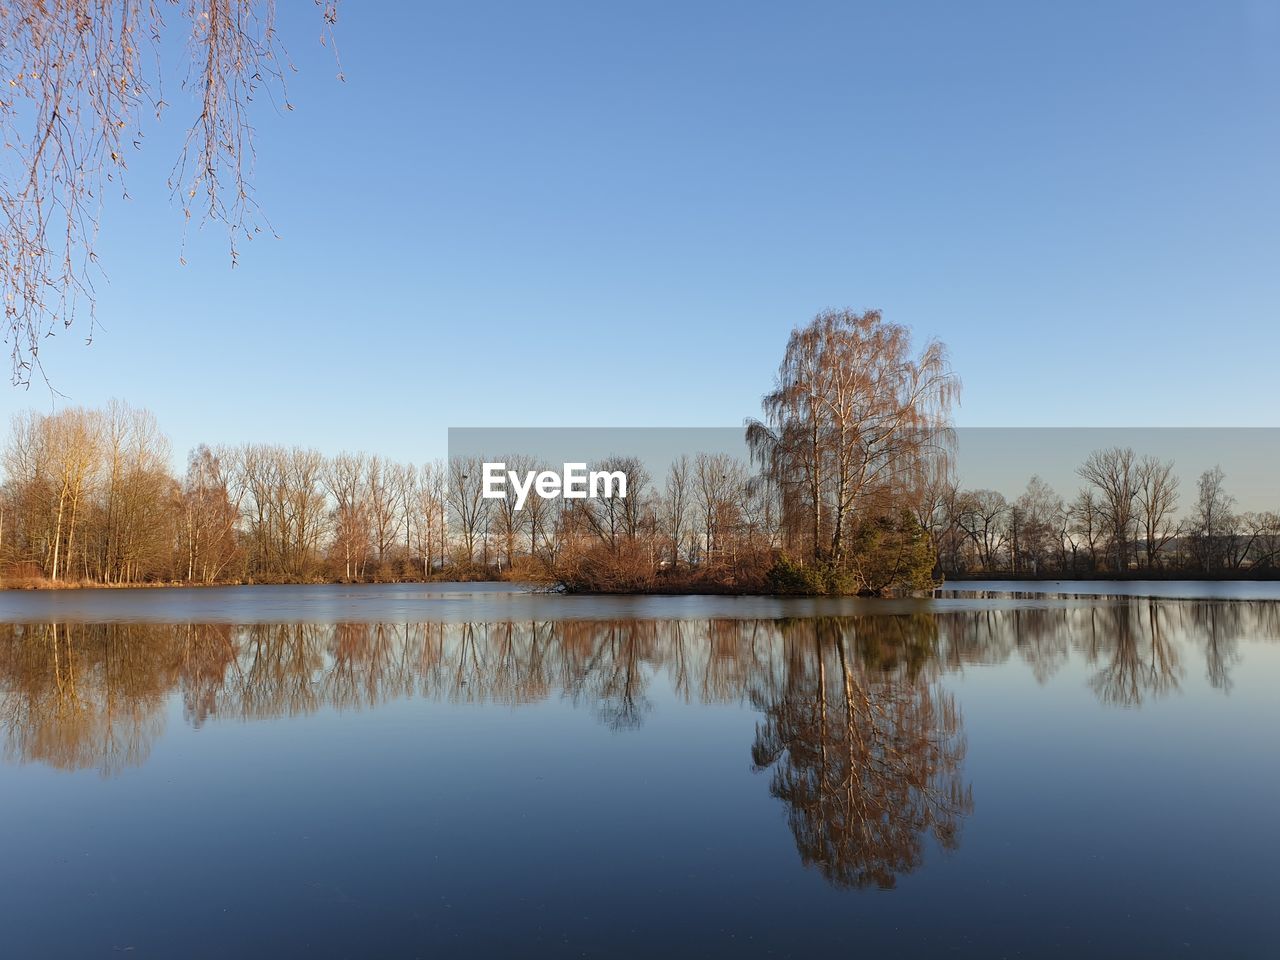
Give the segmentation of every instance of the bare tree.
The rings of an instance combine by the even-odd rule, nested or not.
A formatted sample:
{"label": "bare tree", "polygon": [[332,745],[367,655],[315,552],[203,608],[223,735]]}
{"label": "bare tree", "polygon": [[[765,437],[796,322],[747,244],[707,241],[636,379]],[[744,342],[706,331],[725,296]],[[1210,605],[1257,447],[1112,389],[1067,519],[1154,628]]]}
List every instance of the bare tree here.
{"label": "bare tree", "polygon": [[1107,523],[1116,572],[1123,573],[1128,569],[1135,516],[1135,507],[1138,489],[1137,456],[1131,448],[1112,447],[1104,450],[1093,451],[1077,472],[1081,478],[1096,488],[1100,496],[1100,504]]}
{"label": "bare tree", "polygon": [[489,512],[492,501],[484,498],[481,479],[482,458],[478,457],[452,458],[449,463],[449,473],[446,497],[452,519],[458,530],[465,561],[469,564],[477,560],[476,548],[487,538]]}
{"label": "bare tree", "polygon": [[611,455],[592,466],[594,470],[611,473],[620,472],[627,476],[626,497],[615,496],[578,500],[569,512],[571,523],[587,531],[601,542],[611,548],[616,548],[621,542],[635,542],[651,516],[650,477],[642,462],[634,456]]}
{"label": "bare tree", "polygon": [[1230,541],[1235,532],[1237,519],[1233,511],[1236,499],[1225,490],[1225,474],[1219,465],[1201,474],[1197,484],[1198,494],[1196,506],[1190,521],[1190,546],[1194,558],[1205,573],[1217,572],[1226,564]]}
{"label": "bare tree", "polygon": [[1239,530],[1238,566],[1247,565],[1254,571],[1274,570],[1280,556],[1280,514],[1274,511],[1250,512],[1243,513],[1239,518]]}
{"label": "bare tree", "polygon": [[689,459],[687,455],[682,455],[669,466],[662,506],[662,514],[664,535],[669,545],[669,562],[672,568],[678,567],[681,559],[683,544],[688,531],[692,497]]}
{"label": "bare tree", "polygon": [[1070,521],[1068,527],[1073,557],[1073,563],[1082,545],[1085,549],[1089,557],[1090,570],[1097,569],[1098,549],[1103,537],[1103,519],[1102,510],[1095,495],[1092,490],[1082,490],[1070,507]]}
{"label": "bare tree", "polygon": [[95,412],[75,406],[51,415],[32,413],[14,417],[5,459],[13,499],[20,505],[15,526],[21,526],[17,536],[27,545],[27,553],[50,580],[66,579],[74,565],[77,533],[81,529],[93,482],[101,467],[101,417]]}
{"label": "bare tree", "polygon": [[329,462],[325,474],[325,484],[334,502],[333,517],[334,553],[341,556],[344,580],[363,578],[371,540],[366,485],[367,460],[363,454],[340,453]]}
{"label": "bare tree", "polygon": [[1001,554],[1008,543],[1008,524],[1009,506],[1005,497],[996,490],[977,490],[962,493],[958,501],[958,522],[973,544],[983,570],[990,573],[998,568]]}
{"label": "bare tree", "polygon": [[398,528],[403,533],[404,563],[406,571],[413,563],[414,526],[417,519],[416,508],[420,480],[417,466],[412,463],[396,464],[394,473],[396,492],[396,509]]}
{"label": "bare tree", "polygon": [[379,569],[387,562],[391,548],[397,537],[397,504],[398,488],[396,476],[396,465],[374,454],[366,462],[364,485],[367,500],[368,515]]}
{"label": "bare tree", "polygon": [[439,461],[423,465],[418,474],[414,528],[417,551],[421,559],[423,578],[429,577],[437,560],[442,567],[445,563],[448,546],[447,540],[446,487],[447,478],[445,465]]}
{"label": "bare tree", "polygon": [[1147,454],[1138,463],[1136,469],[1136,501],[1138,509],[1138,519],[1142,529],[1145,544],[1146,562],[1148,569],[1153,569],[1161,564],[1162,552],[1177,531],[1175,517],[1178,501],[1177,478],[1173,472],[1173,461],[1164,461]]}
{"label": "bare tree", "polygon": [[[40,340],[60,326],[70,326],[82,304],[92,313],[98,220],[107,187],[123,191],[127,152],[142,146],[144,111],[159,115],[167,105],[161,92],[164,51],[176,47],[168,37],[164,5],[134,0],[11,0],[0,5],[0,64],[6,83],[0,99],[0,134],[6,147],[0,178],[0,297],[4,304],[4,338],[10,343],[13,380],[26,383],[39,363]],[[192,94],[197,110],[167,184],[189,222],[193,217],[223,224],[228,232],[233,265],[241,242],[262,230],[250,179],[255,147],[248,106],[264,88],[283,93],[288,61],[275,30],[275,0],[184,0],[175,7],[185,27],[189,60],[183,88]],[[328,35],[337,15],[337,0],[317,0]],[[93,337],[92,318],[85,337]]]}
{"label": "bare tree", "polygon": [[697,453],[694,461],[693,478],[693,507],[700,526],[700,545],[703,561],[709,563],[723,562],[727,559],[731,542],[740,519],[740,506],[747,483],[746,470],[743,464],[726,454]]}
{"label": "bare tree", "polygon": [[952,372],[944,345],[931,340],[917,356],[912,353],[910,330],[884,321],[879,312],[827,311],[791,334],[774,390],[763,399],[764,420],[748,422],[747,439],[754,456],[771,475],[783,498],[783,525],[790,528],[793,542],[802,528],[807,528],[807,555],[814,561],[840,566],[853,531],[852,518],[892,511],[921,471],[921,459],[945,454],[950,436],[950,410],[959,393],[959,380]]}
{"label": "bare tree", "polygon": [[180,563],[179,574],[189,582],[212,583],[220,579],[228,566],[234,562],[239,550],[236,533],[240,512],[240,502],[233,499],[222,455],[201,444],[191,453],[181,495]]}
{"label": "bare tree", "polygon": [[[524,509],[516,510],[517,493],[508,485],[503,499],[496,501],[493,508],[495,525],[503,549],[502,558],[508,571],[515,561],[516,545],[527,524],[528,515]],[[508,469],[522,475],[535,468],[532,458],[522,455],[512,454],[498,459],[506,464]],[[523,507],[527,508],[532,505],[532,501],[542,502],[542,498],[535,495],[527,499]]]}
{"label": "bare tree", "polygon": [[233,484],[243,489],[243,511],[248,532],[250,573],[256,578],[272,581],[309,579],[314,575],[321,541],[328,529],[327,500],[324,490],[326,462],[317,451],[295,447],[248,445],[237,451],[234,468],[238,476]]}
{"label": "bare tree", "polygon": [[527,534],[529,556],[543,563],[551,563],[557,551],[557,525],[559,518],[559,501],[546,499],[536,494],[527,498],[524,507],[525,518],[523,526]]}
{"label": "bare tree", "polygon": [[168,558],[170,515],[177,486],[169,471],[170,444],[159,429],[155,416],[150,411],[135,409],[113,400],[101,417],[105,486],[95,538],[94,551],[99,578],[104,582],[127,583],[145,579],[144,573],[159,570]]}
{"label": "bare tree", "polygon": [[1065,506],[1062,499],[1045,480],[1037,475],[1031,478],[1024,493],[1018,497],[1011,512],[1018,515],[1018,567],[1030,567],[1031,573],[1039,572],[1054,554],[1060,554],[1063,548],[1063,539],[1060,522],[1065,512]]}
{"label": "bare tree", "polygon": [[917,477],[910,497],[911,509],[918,524],[928,537],[940,564],[945,556],[950,552],[951,569],[955,569],[955,544],[962,533],[956,508],[959,491],[949,458],[930,458],[922,464],[922,471]]}

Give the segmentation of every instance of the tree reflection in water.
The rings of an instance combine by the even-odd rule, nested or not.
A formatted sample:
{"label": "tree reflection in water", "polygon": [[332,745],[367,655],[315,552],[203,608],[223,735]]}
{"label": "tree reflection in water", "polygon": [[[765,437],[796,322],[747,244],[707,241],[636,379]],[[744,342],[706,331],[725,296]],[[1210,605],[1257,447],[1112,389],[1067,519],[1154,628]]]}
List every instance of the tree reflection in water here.
{"label": "tree reflection in water", "polygon": [[158,643],[155,627],[144,625],[49,625],[5,625],[0,628],[0,720],[5,736],[5,758],[71,770],[97,767],[107,776],[144,762],[163,727],[162,706],[182,676],[182,660],[170,627]]}
{"label": "tree reflection in water", "polygon": [[210,625],[101,624],[0,624],[0,719],[6,760],[112,774],[145,761],[164,727],[165,703],[180,695],[186,721],[196,727],[217,718],[274,718],[330,709],[357,711],[397,698],[518,705],[558,696],[591,711],[612,729],[635,728],[652,711],[649,689],[656,677],[685,702],[752,704],[762,715],[751,752],[757,768],[770,771],[770,790],[783,801],[801,856],[835,884],[888,886],[919,863],[927,837],[952,847],[973,801],[962,775],[965,741],[960,710],[938,681],[968,664],[1022,659],[1041,683],[1075,655],[1092,667],[1090,685],[1102,704],[1134,706],[1179,689],[1188,657],[1202,656],[1210,685],[1228,692],[1241,638],[1280,637],[1280,604],[1127,599],[1094,604],[792,620],[584,621]]}
{"label": "tree reflection in water", "polygon": [[1102,664],[1091,680],[1091,687],[1103,703],[1130,706],[1140,705],[1147,697],[1163,695],[1177,689],[1183,672],[1177,649],[1170,640],[1163,609],[1150,600],[1145,606],[1139,603],[1112,608],[1101,625],[1093,617],[1089,638],[1090,661]]}
{"label": "tree reflection in water", "polygon": [[[833,885],[893,887],[899,874],[911,871],[923,861],[923,839],[931,833],[947,849],[957,845],[960,820],[972,810],[972,791],[960,778],[965,746],[955,699],[932,681],[937,662],[909,655],[936,636],[936,625],[930,617],[863,617],[801,621],[782,631],[787,668],[782,686],[754,698],[766,718],[758,727],[752,756],[758,769],[772,768],[771,792],[787,804],[788,820],[803,862],[817,867]],[[869,646],[891,656],[881,664],[856,652]]]}

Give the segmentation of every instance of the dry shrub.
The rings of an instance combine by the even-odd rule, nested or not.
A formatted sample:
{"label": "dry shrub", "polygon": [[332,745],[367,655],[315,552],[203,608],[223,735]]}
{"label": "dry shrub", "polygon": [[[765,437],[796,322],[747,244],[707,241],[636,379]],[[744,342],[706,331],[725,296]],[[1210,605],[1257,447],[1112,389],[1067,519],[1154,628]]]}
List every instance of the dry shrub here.
{"label": "dry shrub", "polygon": [[540,558],[522,555],[516,557],[508,568],[503,571],[502,579],[506,581],[547,585],[555,582],[556,578],[553,571],[545,561]]}
{"label": "dry shrub", "polygon": [[650,545],[633,540],[625,540],[612,547],[603,543],[596,543],[567,550],[556,570],[556,576],[568,592],[609,593],[625,593],[648,592],[654,588],[657,568],[653,550]]}

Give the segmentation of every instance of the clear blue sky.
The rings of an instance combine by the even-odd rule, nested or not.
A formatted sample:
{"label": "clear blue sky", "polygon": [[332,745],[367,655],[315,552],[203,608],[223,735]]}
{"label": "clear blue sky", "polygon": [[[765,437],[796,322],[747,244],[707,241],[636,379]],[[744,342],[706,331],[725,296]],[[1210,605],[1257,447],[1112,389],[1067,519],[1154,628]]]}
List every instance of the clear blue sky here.
{"label": "clear blue sky", "polygon": [[[757,412],[791,327],[825,306],[872,307],[950,345],[965,386],[961,425],[1277,425],[1273,392],[1280,331],[1280,4],[1226,0],[1180,3],[735,3],[344,3],[337,32],[346,82],[341,84],[309,3],[282,14],[282,32],[301,72],[291,80],[292,114],[259,110],[258,195],[281,238],[251,243],[234,273],[216,228],[191,239],[185,268],[178,265],[181,219],[162,185],[192,105],[182,94],[131,163],[131,201],[109,204],[100,249],[110,280],[99,292],[100,331],[87,350],[73,331],[47,344],[43,355],[56,387],[80,404],[120,397],[155,410],[182,460],[196,441],[272,440],[422,459],[443,454],[447,425],[731,425]],[[42,386],[6,391],[0,414],[52,401]]]}

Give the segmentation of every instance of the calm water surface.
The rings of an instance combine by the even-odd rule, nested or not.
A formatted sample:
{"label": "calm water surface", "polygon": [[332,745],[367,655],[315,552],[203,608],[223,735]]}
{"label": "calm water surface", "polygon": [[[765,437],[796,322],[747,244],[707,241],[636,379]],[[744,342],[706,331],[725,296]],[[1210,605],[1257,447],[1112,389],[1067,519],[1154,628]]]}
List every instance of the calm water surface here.
{"label": "calm water surface", "polygon": [[489,585],[70,591],[0,595],[0,957],[732,957],[842,955],[874,957],[1276,957],[1280,853],[1280,591],[1267,584],[988,584],[963,584],[924,601],[560,597]]}

